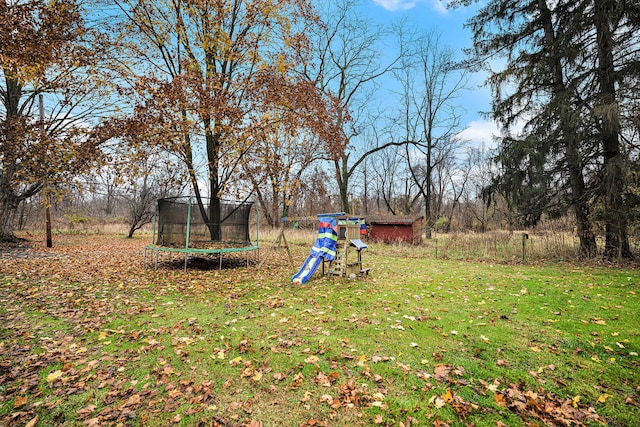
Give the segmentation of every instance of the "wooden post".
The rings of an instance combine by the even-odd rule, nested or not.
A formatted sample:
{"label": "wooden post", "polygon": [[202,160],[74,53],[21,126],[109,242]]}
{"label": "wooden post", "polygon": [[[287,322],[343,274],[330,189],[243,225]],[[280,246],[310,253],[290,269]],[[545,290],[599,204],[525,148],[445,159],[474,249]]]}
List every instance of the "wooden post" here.
{"label": "wooden post", "polygon": [[[45,178],[43,192],[43,196],[45,208],[45,222],[46,244],[46,248],[52,248],[52,237],[51,224],[50,209],[49,184],[48,169],[45,172]],[[44,115],[43,94],[39,93],[39,110],[41,130],[41,135],[43,142],[45,137],[44,120]]]}

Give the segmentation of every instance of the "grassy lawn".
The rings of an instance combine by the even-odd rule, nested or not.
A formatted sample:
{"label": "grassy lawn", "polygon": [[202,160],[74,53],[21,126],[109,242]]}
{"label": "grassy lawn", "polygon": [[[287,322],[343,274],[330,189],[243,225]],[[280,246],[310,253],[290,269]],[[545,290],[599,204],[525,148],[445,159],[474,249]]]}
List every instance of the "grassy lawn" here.
{"label": "grassy lawn", "polygon": [[253,426],[445,426],[640,425],[640,270],[569,264],[497,264],[435,259],[421,248],[373,244],[363,255],[371,275],[354,281],[316,276],[304,286],[293,286],[290,281],[314,241],[295,238],[291,248],[296,265],[288,265],[286,253],[262,249],[269,258],[263,268],[227,265],[223,270],[190,268],[185,275],[179,259],[156,270],[143,267],[143,249],[149,237],[128,240],[116,235],[86,236],[59,236],[53,250],[33,241],[31,256],[0,258],[0,425]]}

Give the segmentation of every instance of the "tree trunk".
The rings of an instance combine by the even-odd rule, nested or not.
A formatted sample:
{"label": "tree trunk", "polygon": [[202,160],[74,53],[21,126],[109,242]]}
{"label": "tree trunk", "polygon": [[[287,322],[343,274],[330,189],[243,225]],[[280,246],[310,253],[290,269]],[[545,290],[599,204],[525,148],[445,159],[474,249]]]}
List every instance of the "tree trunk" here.
{"label": "tree trunk", "polygon": [[266,199],[256,182],[254,182],[255,192],[257,199],[261,209],[261,211],[264,216],[267,223],[270,227],[275,228],[275,222],[273,216],[272,218],[271,210],[269,207]]}
{"label": "tree trunk", "polygon": [[426,171],[425,190],[423,191],[425,202],[425,236],[427,240],[432,238],[433,223],[432,214],[432,169],[431,164],[430,147],[429,149],[427,159]]}
{"label": "tree trunk", "polygon": [[631,253],[627,233],[627,221],[623,206],[624,176],[623,172],[624,158],[620,148],[619,137],[620,130],[619,109],[616,97],[616,82],[613,53],[613,35],[610,28],[610,19],[616,7],[616,1],[604,0],[594,2],[598,60],[598,76],[600,87],[600,102],[598,106],[601,123],[602,142],[604,162],[603,188],[606,225],[605,255],[610,258],[631,258]]}
{"label": "tree trunk", "polygon": [[13,227],[14,223],[13,221],[19,205],[17,198],[8,184],[4,176],[0,176],[1,181],[0,184],[0,242],[14,242],[17,240],[15,236]]}
{"label": "tree trunk", "polygon": [[545,36],[545,43],[553,60],[553,70],[554,96],[558,105],[561,132],[563,136],[565,149],[565,158],[569,175],[569,180],[571,188],[571,197],[580,244],[579,258],[589,258],[595,256],[597,251],[595,236],[593,232],[590,216],[590,209],[585,193],[585,186],[582,162],[580,161],[579,144],[576,133],[571,123],[574,112],[571,106],[571,95],[566,87],[560,57],[560,53],[555,51],[555,35],[551,13],[545,0],[539,0],[538,5],[540,10]]}
{"label": "tree trunk", "polygon": [[348,168],[348,154],[340,156],[340,159],[335,161],[336,178],[337,178],[340,195],[340,202],[342,211],[349,214],[348,184],[349,178],[350,176]]}
{"label": "tree trunk", "polygon": [[[0,156],[0,193],[0,242],[7,241],[15,241],[14,228],[13,220],[18,209],[19,201],[12,185],[12,180],[13,176],[16,171],[16,161],[4,156]],[[6,77],[7,93],[4,102],[4,106],[6,109],[6,115],[4,123],[0,122],[0,128],[5,134],[5,144],[9,147],[15,147],[19,136],[19,129],[20,122],[15,120],[18,116],[18,105],[22,90],[22,87],[17,79]]]}
{"label": "tree trunk", "polygon": [[219,153],[222,136],[212,128],[212,119],[207,116],[204,120],[205,135],[209,175],[209,189],[210,197],[207,211],[204,206],[200,193],[196,190],[196,195],[201,215],[207,226],[212,241],[220,241],[222,238],[221,215],[221,211],[219,169]]}

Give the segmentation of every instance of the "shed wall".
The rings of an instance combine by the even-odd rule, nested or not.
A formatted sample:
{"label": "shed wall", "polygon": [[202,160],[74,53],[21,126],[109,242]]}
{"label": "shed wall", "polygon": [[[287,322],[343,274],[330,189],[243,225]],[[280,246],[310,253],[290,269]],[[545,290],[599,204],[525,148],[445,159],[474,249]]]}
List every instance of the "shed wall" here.
{"label": "shed wall", "polygon": [[382,221],[378,220],[370,222],[370,238],[377,241],[383,241],[387,243],[393,243],[400,242],[418,245],[422,243],[422,218],[419,218],[413,221],[400,221],[396,220]]}

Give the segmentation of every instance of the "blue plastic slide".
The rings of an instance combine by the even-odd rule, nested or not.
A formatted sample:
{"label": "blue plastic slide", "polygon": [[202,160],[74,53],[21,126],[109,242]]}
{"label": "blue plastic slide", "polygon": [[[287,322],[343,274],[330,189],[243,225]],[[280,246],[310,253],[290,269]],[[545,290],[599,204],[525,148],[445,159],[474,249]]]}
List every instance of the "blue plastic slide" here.
{"label": "blue plastic slide", "polygon": [[325,216],[319,215],[318,235],[317,239],[312,248],[309,255],[298,272],[292,278],[292,282],[302,284],[309,280],[324,258],[324,260],[331,261],[335,259],[337,242],[337,219],[332,216]]}
{"label": "blue plastic slide", "polygon": [[309,255],[305,261],[302,265],[299,271],[292,278],[293,283],[299,283],[301,284],[307,282],[315,272],[322,261],[322,258],[319,256]]}

